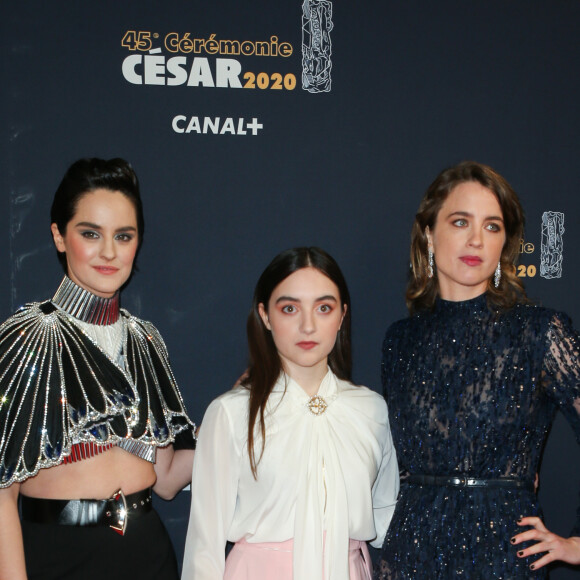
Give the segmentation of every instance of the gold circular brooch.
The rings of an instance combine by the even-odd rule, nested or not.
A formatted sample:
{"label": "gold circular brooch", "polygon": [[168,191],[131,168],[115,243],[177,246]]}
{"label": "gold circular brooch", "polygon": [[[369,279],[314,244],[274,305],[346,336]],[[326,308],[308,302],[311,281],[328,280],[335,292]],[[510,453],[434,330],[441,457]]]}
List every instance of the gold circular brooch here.
{"label": "gold circular brooch", "polygon": [[324,399],[320,396],[316,395],[316,396],[311,397],[307,405],[311,413],[315,415],[320,415],[324,413],[328,406]]}

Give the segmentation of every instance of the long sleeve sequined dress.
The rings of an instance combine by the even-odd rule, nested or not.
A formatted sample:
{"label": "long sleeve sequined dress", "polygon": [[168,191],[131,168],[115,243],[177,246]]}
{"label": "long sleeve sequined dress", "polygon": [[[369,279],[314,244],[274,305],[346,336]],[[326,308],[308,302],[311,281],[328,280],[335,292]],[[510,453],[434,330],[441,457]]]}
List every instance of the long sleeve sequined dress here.
{"label": "long sleeve sequined dress", "polygon": [[[557,409],[562,411],[580,442],[580,341],[567,315],[540,307],[519,304],[503,314],[488,308],[486,295],[464,302],[437,301],[433,309],[395,323],[387,331],[383,347],[383,386],[388,405],[393,438],[401,470],[408,473],[442,476],[466,476],[485,479],[512,478],[530,483],[527,488],[474,488],[408,483],[402,478],[400,495],[374,576],[381,580],[464,578],[475,579],[545,579],[545,569],[531,571],[528,566],[535,558],[519,559],[509,540],[519,529],[515,522],[523,515],[540,515],[540,509],[532,484],[538,469],[542,447]],[[580,535],[580,513],[571,535]]]}

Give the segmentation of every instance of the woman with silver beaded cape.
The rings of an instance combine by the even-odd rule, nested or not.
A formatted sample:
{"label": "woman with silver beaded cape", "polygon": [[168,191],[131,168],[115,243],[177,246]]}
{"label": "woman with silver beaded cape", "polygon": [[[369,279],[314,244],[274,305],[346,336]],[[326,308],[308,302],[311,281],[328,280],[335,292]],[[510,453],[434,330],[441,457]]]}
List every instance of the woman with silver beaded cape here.
{"label": "woman with silver beaded cape", "polygon": [[382,371],[384,394],[388,402],[392,434],[402,472],[400,497],[374,573],[375,580],[442,579],[462,577],[472,579],[546,579],[546,564],[558,560],[580,565],[580,518],[567,539],[550,532],[543,524],[534,485],[543,445],[557,408],[562,411],[580,440],[580,342],[567,315],[530,304],[514,268],[525,221],[519,200],[506,180],[489,167],[473,162],[464,162],[443,171],[429,187],[418,210],[412,232],[410,277],[406,297],[411,316],[389,327],[383,345]]}
{"label": "woman with silver beaded cape", "polygon": [[156,328],[119,307],[119,290],[130,278],[143,234],[143,216],[138,180],[131,166],[123,159],[92,159],[80,159],[69,168],[55,195],[51,212],[51,231],[66,275],[52,300],[25,305],[0,326],[0,572],[0,579],[124,579],[129,578],[173,580],[178,577],[176,559],[169,537],[151,502],[151,489],[168,500],[190,481],[196,428],[189,419],[169,362],[166,346]]}

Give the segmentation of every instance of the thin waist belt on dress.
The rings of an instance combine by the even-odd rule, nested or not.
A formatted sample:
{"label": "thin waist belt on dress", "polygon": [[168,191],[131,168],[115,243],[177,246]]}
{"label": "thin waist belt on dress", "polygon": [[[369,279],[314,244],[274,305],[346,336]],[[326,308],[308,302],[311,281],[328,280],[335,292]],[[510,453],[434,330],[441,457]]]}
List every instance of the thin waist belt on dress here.
{"label": "thin waist belt on dress", "polygon": [[37,498],[21,495],[22,519],[27,522],[76,526],[108,526],[123,536],[129,520],[134,520],[144,515],[152,510],[151,495],[151,487],[138,492],[125,496],[121,490],[117,491],[109,499],[90,499],[68,500]]}
{"label": "thin waist belt on dress", "polygon": [[418,474],[413,474],[401,480],[403,482],[422,485],[439,486],[447,486],[473,488],[516,488],[534,490],[534,486],[532,482],[514,478],[485,479],[466,476],[442,476]]}

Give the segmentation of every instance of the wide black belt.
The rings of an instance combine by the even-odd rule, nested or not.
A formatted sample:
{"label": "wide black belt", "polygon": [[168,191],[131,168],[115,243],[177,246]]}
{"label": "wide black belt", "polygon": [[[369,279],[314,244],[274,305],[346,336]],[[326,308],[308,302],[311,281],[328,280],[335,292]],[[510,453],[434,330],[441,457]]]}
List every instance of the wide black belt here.
{"label": "wide black belt", "polygon": [[469,488],[516,488],[534,490],[534,486],[532,482],[514,478],[508,478],[486,479],[467,476],[444,476],[417,474],[412,474],[401,480],[403,482],[422,485],[439,486],[464,487]]}
{"label": "wide black belt", "polygon": [[101,500],[93,499],[65,500],[56,499],[34,498],[21,495],[21,511],[23,520],[32,523],[43,523],[76,526],[108,526],[123,536],[129,521],[133,521],[151,511],[152,507],[151,494],[151,487],[138,492],[125,496],[121,490],[114,493],[110,498]]}

